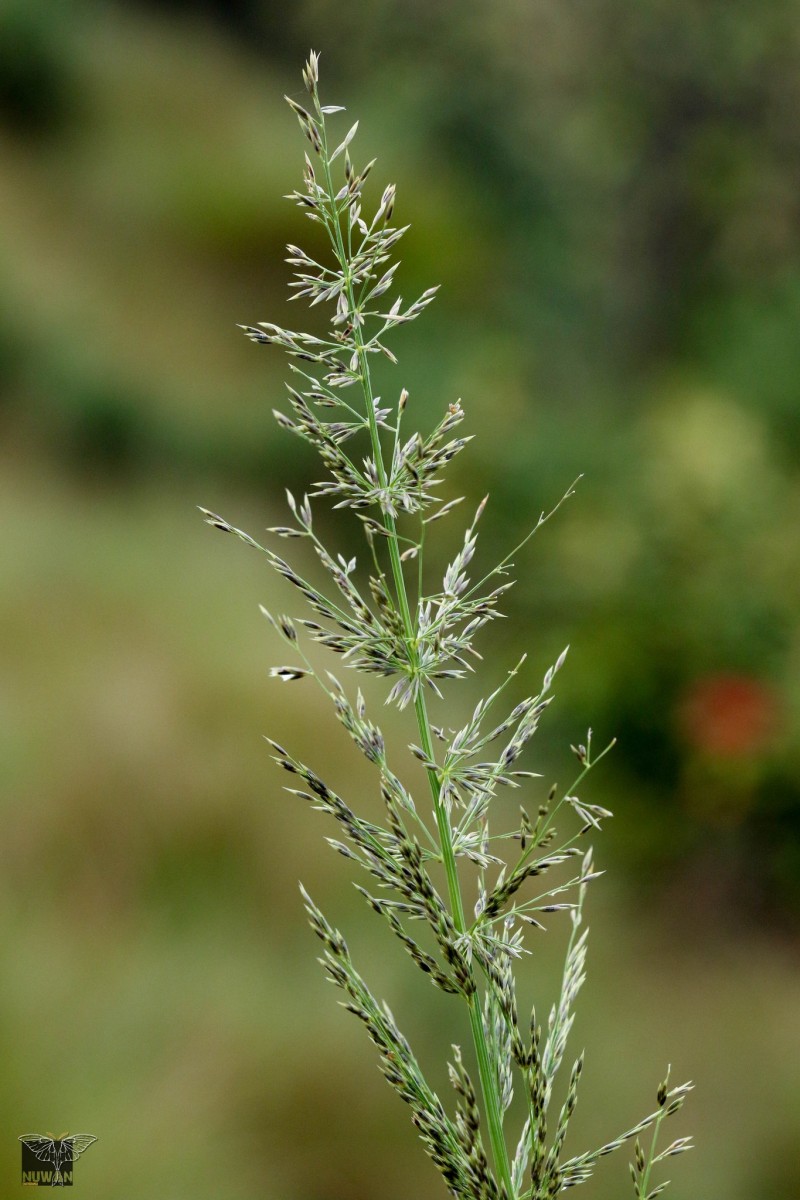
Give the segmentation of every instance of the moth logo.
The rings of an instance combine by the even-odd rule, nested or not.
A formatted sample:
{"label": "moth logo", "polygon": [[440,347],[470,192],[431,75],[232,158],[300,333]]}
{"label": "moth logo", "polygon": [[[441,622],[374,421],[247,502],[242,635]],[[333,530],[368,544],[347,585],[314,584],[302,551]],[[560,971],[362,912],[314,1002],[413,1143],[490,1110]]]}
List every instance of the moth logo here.
{"label": "moth logo", "polygon": [[96,1136],[83,1134],[75,1135],[62,1134],[58,1138],[48,1133],[44,1135],[28,1134],[20,1136],[22,1159],[22,1184],[44,1186],[73,1186],[73,1163],[91,1144],[97,1140]]}

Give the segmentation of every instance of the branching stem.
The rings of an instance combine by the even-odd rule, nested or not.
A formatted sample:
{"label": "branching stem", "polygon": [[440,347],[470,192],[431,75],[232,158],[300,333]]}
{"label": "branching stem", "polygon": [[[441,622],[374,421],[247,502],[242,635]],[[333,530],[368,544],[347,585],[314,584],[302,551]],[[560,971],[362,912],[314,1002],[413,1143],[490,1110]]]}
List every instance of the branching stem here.
{"label": "branching stem", "polygon": [[[367,351],[356,313],[357,306],[351,277],[347,273],[347,253],[344,245],[339,217],[334,202],[335,195],[328,158],[325,128],[323,123],[325,185],[331,202],[331,230],[342,271],[346,273],[346,292],[360,364],[360,374],[374,459],[380,486],[386,489],[388,481],[378,426]],[[477,991],[467,999],[471,1030],[475,1050],[495,1166],[510,1198],[514,1196],[509,1157],[502,1126],[502,1113],[495,1072],[492,1070]],[[465,933],[467,926],[448,814],[440,798],[440,788],[436,770],[430,768],[426,770],[437,823],[453,919],[458,933]],[[418,670],[417,624],[411,612],[400,553],[395,519],[390,513],[383,513],[383,523],[389,535],[387,539],[394,583],[404,630],[409,662],[413,674]],[[433,740],[422,684],[417,680],[414,703],[421,745],[430,762],[436,761]],[[474,968],[470,965],[469,969],[474,978]]]}
{"label": "branching stem", "polygon": [[[365,1024],[387,1081],[410,1106],[421,1140],[457,1200],[544,1200],[589,1179],[601,1159],[636,1138],[632,1175],[638,1200],[647,1200],[652,1166],[691,1147],[686,1137],[655,1154],[660,1121],[680,1109],[692,1084],[658,1089],[658,1109],[610,1142],[564,1161],[561,1152],[577,1097],[582,1055],[572,1068],[565,1101],[548,1143],[548,1109],[563,1062],[577,994],[584,979],[586,932],[578,933],[586,885],[598,875],[588,849],[577,875],[560,869],[545,890],[528,882],[577,855],[577,841],[611,813],[573,793],[612,746],[593,757],[590,734],[575,750],[582,770],[558,801],[554,787],[534,826],[523,805],[519,830],[491,836],[488,809],[498,787],[515,787],[535,773],[515,767],[535,732],[566,650],[546,672],[539,695],[523,699],[491,730],[485,726],[488,712],[520,665],[478,705],[463,729],[444,732],[429,723],[426,686],[464,675],[476,632],[493,618],[515,550],[471,586],[469,574],[482,502],[436,595],[424,595],[423,546],[426,525],[449,512],[459,499],[443,503],[435,492],[441,471],[470,439],[446,437],[465,415],[455,403],[428,435],[399,436],[408,393],[401,391],[394,421],[373,390],[369,358],[378,351],[396,361],[382,334],[421,315],[438,290],[430,287],[406,308],[398,295],[384,312],[397,264],[391,249],[407,230],[390,225],[396,189],[388,185],[369,224],[361,215],[362,188],[375,160],[356,172],[349,151],[358,122],[331,154],[324,115],[343,110],[318,99],[318,55],[312,51],[302,75],[316,115],[287,97],[320,166],[306,153],[304,189],[289,196],[327,231],[334,257],[325,267],[297,246],[288,246],[295,272],[294,297],[335,306],[327,338],[262,322],[241,327],[255,343],[282,347],[299,388],[288,387],[292,416],[276,412],[279,424],[317,447],[328,475],[299,501],[287,494],[295,524],[271,529],[277,537],[309,539],[333,585],[319,590],[285,560],[215,513],[202,510],[208,524],[265,553],[272,568],[302,594],[314,618],[264,614],[303,663],[272,667],[271,674],[287,683],[311,675],[331,700],[339,720],[364,756],[379,770],[387,827],[365,820],[309,767],[271,740],[276,762],[302,784],[286,789],[336,820],[341,837],[326,840],[370,875],[375,895],[357,886],[370,907],[384,919],[417,966],[445,993],[461,995],[466,1001],[481,1089],[472,1082],[457,1047],[448,1075],[458,1097],[454,1120],[433,1092],[385,1003],[379,1002],[353,965],[345,940],[304,891],[309,922],[326,949],[322,960],[329,977],[347,996],[345,1007]],[[317,672],[298,637],[319,642],[361,673],[396,677],[386,699],[403,709],[413,700],[420,744],[411,747],[427,774],[436,828],[428,828],[406,787],[389,766],[385,736],[368,716],[360,688],[353,701],[332,674]],[[545,929],[537,914],[571,910],[572,928],[558,1001],[551,1011],[544,1049],[534,1009],[527,1043],[520,1025],[513,960],[524,952],[525,922]],[[337,497],[335,508],[358,509],[375,569],[369,580],[372,605],[352,577],[357,561],[329,551],[312,528],[311,498]],[[513,1071],[522,1074],[528,1111],[511,1163],[502,1123],[513,1096]],[[477,919],[465,915],[465,869],[459,853],[477,866]],[[580,832],[557,840],[553,819],[569,808],[581,822]],[[409,923],[422,920],[435,942],[433,956],[410,935]],[[396,524],[404,514],[419,516],[419,538],[401,537]],[[363,462],[340,448],[354,435],[371,445]],[[448,893],[428,873],[432,862],[442,862]],[[344,184],[336,191],[331,166],[340,158]],[[649,1158],[637,1139],[652,1126]],[[316,417],[317,407],[342,410],[331,420]],[[494,883],[486,883],[485,871],[494,864],[501,868]],[[489,848],[497,840],[510,844],[500,857]],[[517,551],[552,514],[543,513]],[[417,555],[413,576],[406,580],[404,563]],[[437,760],[433,733],[448,744]],[[348,403],[341,393],[354,384],[356,396]],[[415,837],[410,822],[417,821],[425,846]],[[451,813],[455,801],[463,802],[463,815]],[[577,903],[560,900],[577,889]],[[504,734],[501,748],[485,751]]]}

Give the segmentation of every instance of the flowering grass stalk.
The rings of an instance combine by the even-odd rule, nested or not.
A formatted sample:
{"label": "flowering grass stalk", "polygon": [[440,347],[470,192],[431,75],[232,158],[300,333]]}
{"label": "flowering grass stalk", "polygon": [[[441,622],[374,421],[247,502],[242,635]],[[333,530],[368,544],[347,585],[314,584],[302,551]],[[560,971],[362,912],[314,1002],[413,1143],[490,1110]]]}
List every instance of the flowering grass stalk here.
{"label": "flowering grass stalk", "polygon": [[[691,1085],[658,1087],[656,1111],[598,1149],[567,1157],[564,1145],[577,1097],[584,1056],[565,1058],[576,999],[585,977],[586,938],[583,909],[588,886],[597,875],[586,839],[612,814],[578,796],[578,788],[611,746],[595,754],[590,740],[574,748],[580,767],[572,786],[521,807],[517,827],[498,833],[490,825],[499,788],[535,790],[537,776],[520,763],[546,709],[567,651],[547,671],[535,695],[500,700],[516,690],[521,663],[478,704],[462,729],[433,725],[428,703],[474,668],[476,637],[497,616],[514,550],[475,582],[469,576],[483,500],[440,584],[430,587],[424,563],[425,530],[459,503],[439,496],[443,470],[471,439],[455,433],[465,417],[460,403],[450,404],[431,433],[402,433],[409,394],[387,407],[374,392],[372,366],[376,356],[397,362],[386,337],[424,312],[438,290],[432,286],[410,304],[388,298],[394,287],[394,249],[408,228],[392,226],[396,188],[387,185],[371,217],[363,206],[363,188],[375,162],[357,170],[350,155],[358,123],[335,145],[329,138],[329,118],[344,110],[320,103],[317,55],[312,52],[303,72],[308,108],[287,97],[308,142],[303,186],[289,197],[325,232],[329,250],[318,258],[289,245],[293,294],[330,310],[330,327],[322,337],[265,323],[241,327],[256,344],[280,347],[288,356],[293,381],[287,385],[290,414],[275,413],[280,426],[316,447],[325,475],[301,501],[288,492],[291,522],[270,531],[276,537],[310,542],[330,581],[321,591],[272,549],[205,509],[207,522],[258,549],[307,602],[303,617],[265,614],[292,653],[293,662],[271,672],[286,683],[311,676],[327,695],[341,724],[376,771],[385,815],[381,825],[363,818],[310,767],[273,741],[274,759],[300,786],[287,789],[337,821],[339,837],[326,839],[367,876],[357,889],[434,985],[464,1007],[472,1045],[468,1057],[455,1045],[448,1071],[456,1099],[450,1111],[433,1091],[387,1005],[377,1000],[355,966],[344,938],[302,889],[310,923],[323,944],[323,964],[378,1049],[383,1075],[409,1106],[423,1144],[453,1195],[464,1200],[543,1200],[589,1179],[601,1158],[634,1140],[632,1175],[638,1200],[652,1200],[667,1184],[652,1185],[653,1167],[690,1146],[684,1138],[656,1154],[655,1138],[662,1121],[680,1108]],[[351,695],[333,674],[316,669],[306,651],[309,640],[328,648],[351,670],[390,679],[386,703],[413,710],[417,732],[411,750],[423,766],[429,792],[427,804],[410,794],[360,691]],[[514,967],[526,950],[525,935],[541,936],[550,915],[564,912],[571,926],[560,993],[543,1028],[536,1013],[520,1020]],[[311,500],[323,498],[351,512],[362,528],[368,567],[330,551],[315,531]],[[516,1085],[525,1099],[521,1127],[511,1136],[507,1117]],[[654,1130],[649,1155],[641,1149],[640,1134]]]}

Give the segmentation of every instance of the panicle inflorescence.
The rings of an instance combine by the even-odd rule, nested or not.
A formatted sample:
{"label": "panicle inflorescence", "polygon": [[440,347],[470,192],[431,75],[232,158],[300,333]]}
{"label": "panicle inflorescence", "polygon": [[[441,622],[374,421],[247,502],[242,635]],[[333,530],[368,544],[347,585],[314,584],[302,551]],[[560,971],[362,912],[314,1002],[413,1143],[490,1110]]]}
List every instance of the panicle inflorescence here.
{"label": "panicle inflorescence", "polygon": [[[388,1007],[376,999],[353,964],[346,942],[302,889],[310,923],[323,944],[322,963],[377,1047],[384,1076],[408,1105],[422,1141],[453,1195],[463,1200],[545,1200],[589,1178],[600,1159],[635,1138],[632,1174],[637,1200],[652,1200],[667,1184],[650,1187],[652,1166],[690,1147],[685,1137],[656,1154],[656,1136],[662,1120],[679,1109],[691,1085],[658,1088],[658,1110],[597,1150],[563,1157],[583,1064],[581,1053],[560,1082],[578,994],[585,977],[587,936],[582,914],[588,884],[598,876],[586,838],[611,814],[576,791],[612,744],[595,756],[590,739],[574,748],[581,769],[574,783],[519,808],[519,823],[504,833],[489,832],[501,789],[535,789],[539,774],[520,765],[552,699],[551,687],[567,656],[564,650],[531,695],[514,698],[498,718],[495,707],[506,688],[514,690],[524,659],[485,697],[458,730],[432,724],[426,705],[480,661],[475,639],[499,613],[513,556],[552,514],[542,514],[519,546],[473,583],[482,500],[437,588],[427,591],[424,555],[426,526],[450,514],[462,498],[441,498],[442,472],[471,439],[457,432],[465,417],[460,401],[449,403],[431,433],[401,431],[410,396],[404,388],[393,406],[374,393],[372,364],[380,359],[397,362],[386,335],[419,317],[437,293],[434,286],[409,303],[393,293],[398,264],[392,253],[408,228],[392,225],[397,195],[390,184],[370,210],[363,194],[375,160],[357,168],[350,155],[358,123],[335,146],[329,141],[328,118],[345,110],[319,101],[319,57],[312,51],[302,74],[309,100],[287,98],[308,143],[301,187],[288,197],[325,232],[326,254],[288,245],[292,296],[328,312],[327,332],[312,334],[262,322],[240,326],[253,343],[280,348],[289,358],[288,412],[275,411],[278,424],[316,448],[325,474],[301,500],[287,492],[290,519],[268,531],[277,538],[307,542],[327,581],[321,588],[287,560],[213,512],[202,509],[206,522],[256,548],[305,601],[305,613],[297,618],[261,610],[296,661],[271,669],[282,683],[311,678],[326,694],[341,725],[373,769],[383,818],[368,821],[308,766],[269,738],[275,760],[300,785],[286,789],[335,821],[329,845],[364,871],[369,886],[355,885],[370,908],[382,917],[417,967],[442,991],[465,1004],[479,1086],[475,1086],[457,1045],[448,1070],[457,1099],[452,1117],[430,1086]],[[385,736],[368,712],[361,688],[352,696],[333,673],[317,668],[307,650],[313,641],[356,672],[392,678],[386,702],[415,709],[416,733],[409,749],[425,774],[430,804],[421,805],[390,763]],[[560,993],[543,1031],[535,1013],[520,1021],[514,965],[527,950],[525,937],[562,911],[569,914],[570,932]],[[329,550],[313,525],[313,498],[354,511],[363,541],[363,561]],[[513,1157],[509,1151],[505,1124],[516,1082],[525,1110]],[[650,1154],[643,1151],[638,1135],[653,1127]],[[558,1088],[566,1089],[556,1117],[550,1111]],[[554,821],[572,816],[572,828],[559,834]]]}

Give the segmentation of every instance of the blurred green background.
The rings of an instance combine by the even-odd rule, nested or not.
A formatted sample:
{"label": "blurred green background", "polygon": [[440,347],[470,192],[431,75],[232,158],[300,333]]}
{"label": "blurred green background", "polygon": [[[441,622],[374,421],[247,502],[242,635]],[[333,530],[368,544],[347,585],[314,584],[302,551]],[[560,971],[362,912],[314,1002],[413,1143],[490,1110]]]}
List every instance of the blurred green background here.
{"label": "blurred green background", "polygon": [[[698,1149],[675,1164],[675,1199],[784,1200],[800,1193],[800,740],[800,119],[800,6],[791,0],[486,0],[139,2],[0,0],[0,421],[2,444],[0,752],[3,770],[0,1172],[4,1194],[17,1194],[21,1132],[94,1132],[100,1139],[75,1170],[85,1198],[383,1200],[445,1194],[360,1030],[324,984],[295,886],[300,876],[338,923],[443,1088],[440,1047],[465,1036],[453,1003],[435,994],[351,892],[344,864],[324,847],[322,821],[284,796],[260,734],[283,739],[370,812],[376,789],[312,689],[271,684],[266,668],[284,657],[256,609],[294,603],[256,557],[201,525],[198,503],[255,532],[282,519],[282,489],[316,479],[315,459],[273,424],[285,363],[245,341],[235,322],[301,320],[286,303],[285,241],[302,241],[311,229],[280,196],[298,183],[304,143],[281,95],[298,93],[308,47],[321,50],[324,94],[362,119],[356,161],[379,155],[374,195],[388,178],[398,183],[398,217],[414,226],[403,245],[402,294],[443,283],[436,306],[394,341],[402,364],[384,376],[393,396],[404,383],[423,429],[460,395],[477,440],[452,471],[451,486],[475,501],[490,490],[483,552],[509,547],[582,471],[578,493],[521,556],[507,622],[494,628],[486,674],[495,683],[525,648],[528,688],[568,641],[573,648],[530,765],[565,783],[587,724],[620,746],[591,780],[590,797],[618,814],[596,854],[609,871],[591,897],[590,973],[574,1037],[588,1052],[572,1150],[615,1134],[648,1110],[666,1063],[700,1085],[676,1134],[695,1131]],[[526,970],[540,1003],[553,994],[563,944],[554,930]],[[625,1160],[609,1160],[585,1192],[601,1200],[628,1194]],[[442,560],[459,537],[454,519],[436,527]],[[476,699],[468,686],[441,719],[451,722]],[[404,741],[412,730],[387,712],[383,724]]]}

